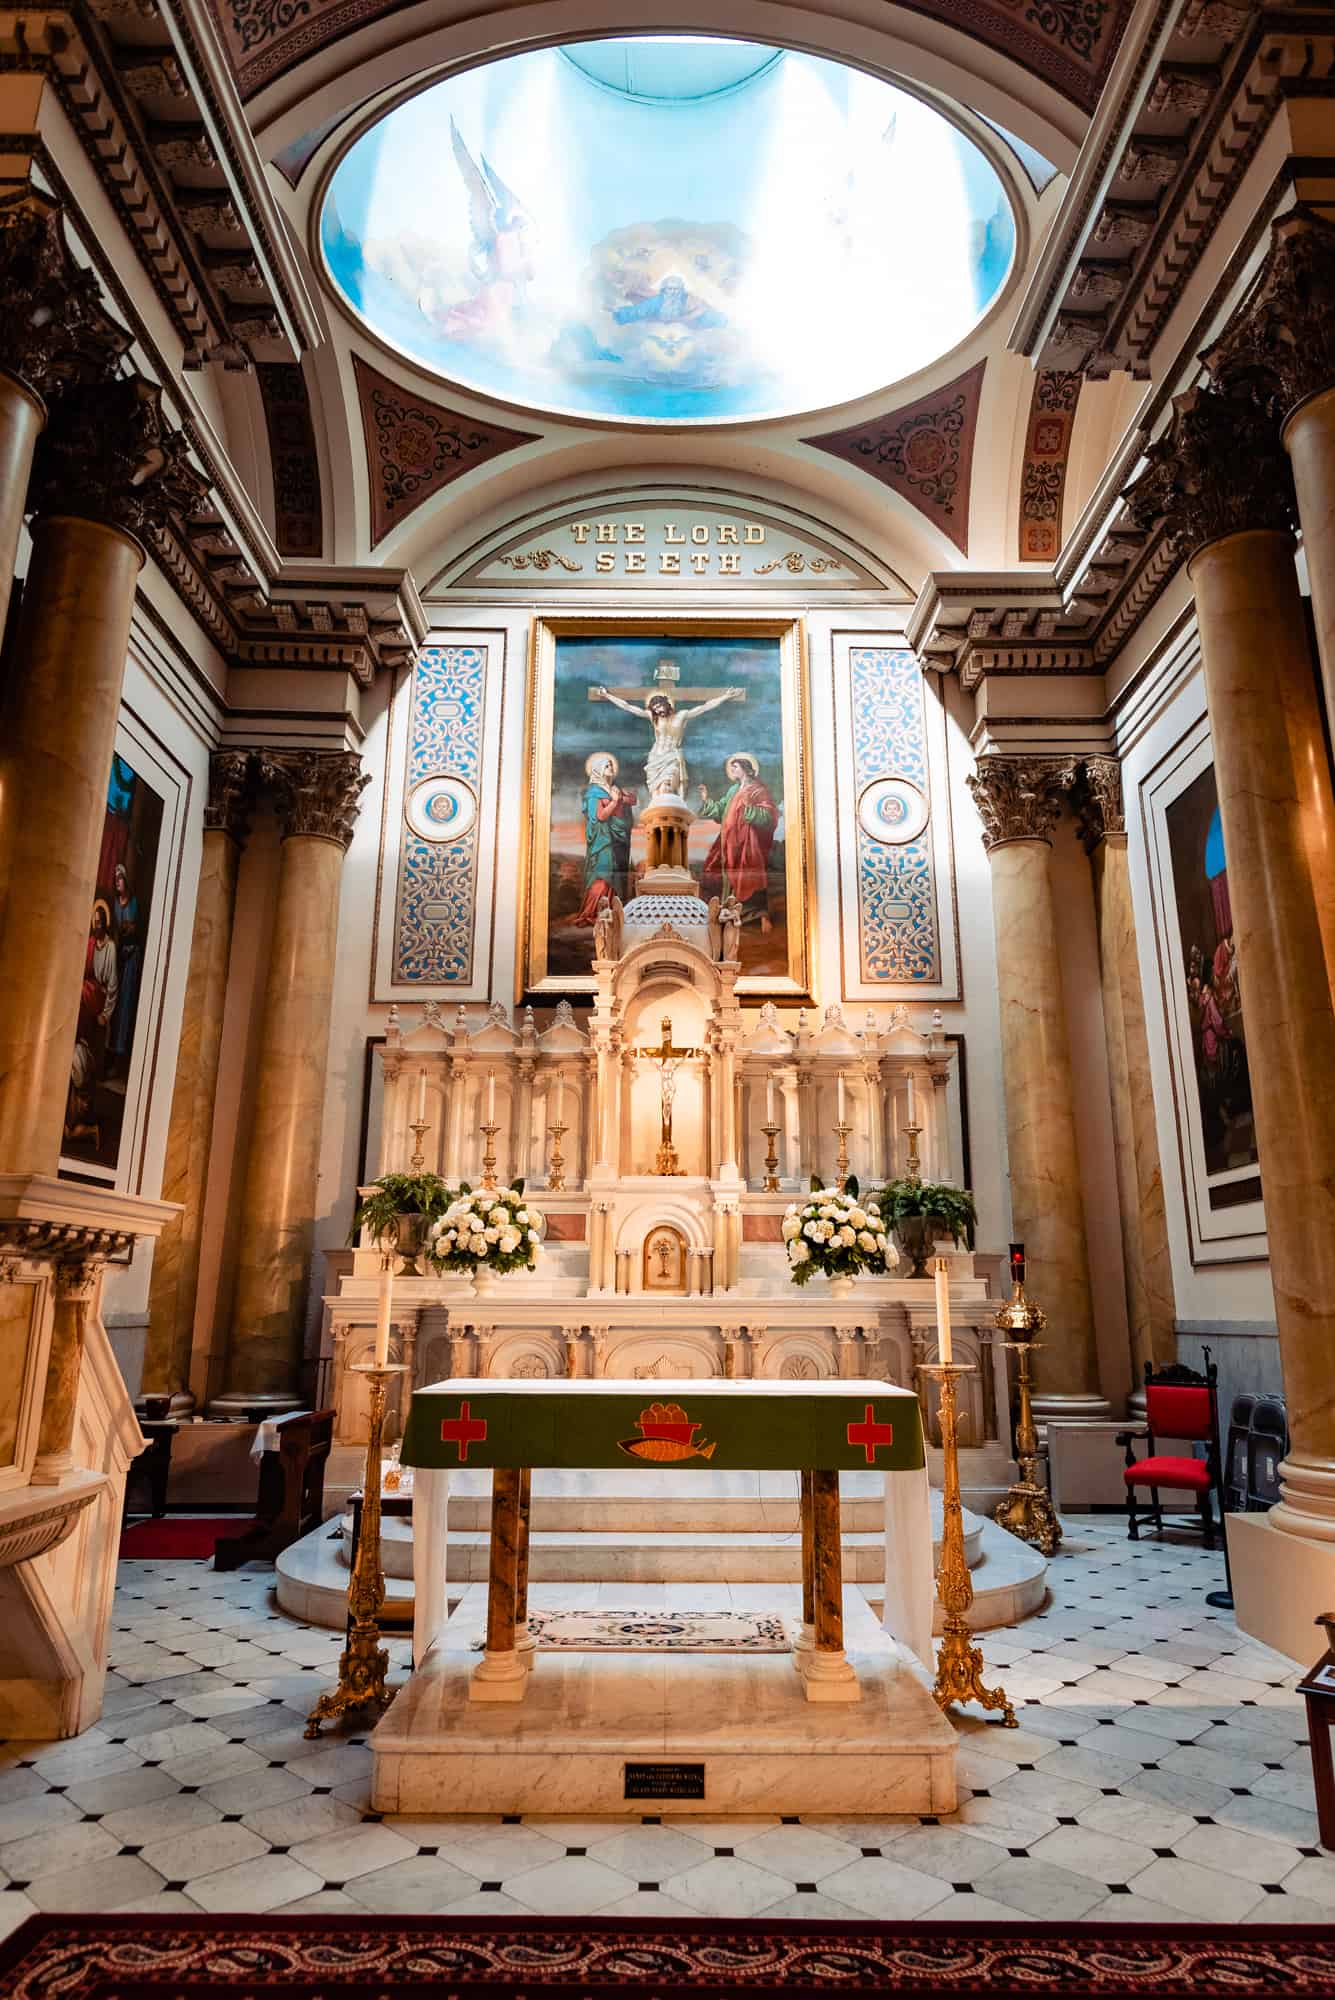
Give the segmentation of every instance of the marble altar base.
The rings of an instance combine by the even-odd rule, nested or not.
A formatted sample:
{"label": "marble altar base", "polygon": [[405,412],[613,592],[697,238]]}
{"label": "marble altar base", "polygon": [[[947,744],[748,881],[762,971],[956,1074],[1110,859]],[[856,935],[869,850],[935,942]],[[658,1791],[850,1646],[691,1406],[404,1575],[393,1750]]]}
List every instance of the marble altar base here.
{"label": "marble altar base", "polygon": [[[789,1655],[549,1652],[538,1654],[522,1704],[493,1706],[469,1702],[468,1687],[485,1618],[485,1585],[467,1585],[443,1633],[372,1735],[374,1811],[440,1816],[549,1812],[555,1799],[568,1815],[626,1816],[626,1763],[704,1763],[704,1798],[639,1796],[628,1810],[690,1815],[798,1813],[857,1815],[949,1812],[956,1804],[956,1732],[937,1707],[920,1672],[883,1632],[858,1589],[844,1590],[845,1648],[861,1682],[862,1701],[828,1706],[808,1704]],[[794,1632],[800,1620],[800,1587],[758,1586],[754,1608],[777,1612]]]}

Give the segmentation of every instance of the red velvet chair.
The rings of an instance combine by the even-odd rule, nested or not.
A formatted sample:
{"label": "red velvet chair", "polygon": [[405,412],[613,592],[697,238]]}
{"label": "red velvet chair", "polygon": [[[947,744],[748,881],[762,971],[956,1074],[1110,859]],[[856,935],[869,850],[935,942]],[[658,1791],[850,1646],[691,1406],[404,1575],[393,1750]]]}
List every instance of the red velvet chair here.
{"label": "red velvet chair", "polygon": [[[1204,1375],[1180,1363],[1154,1373],[1147,1362],[1144,1384],[1147,1408],[1146,1429],[1117,1433],[1116,1442],[1125,1446],[1125,1479],[1129,1537],[1138,1540],[1140,1523],[1152,1520],[1156,1533],[1163,1533],[1162,1491],[1186,1492],[1194,1496],[1205,1546],[1214,1548],[1216,1531],[1210,1495],[1218,1496],[1221,1533],[1224,1509],[1218,1430],[1217,1369],[1208,1358]],[[1160,1454],[1156,1448],[1156,1436],[1206,1445],[1205,1457]],[[1149,1448],[1139,1459],[1132,1452],[1132,1443],[1144,1440]],[[1137,1505],[1137,1488],[1149,1489],[1149,1504]]]}

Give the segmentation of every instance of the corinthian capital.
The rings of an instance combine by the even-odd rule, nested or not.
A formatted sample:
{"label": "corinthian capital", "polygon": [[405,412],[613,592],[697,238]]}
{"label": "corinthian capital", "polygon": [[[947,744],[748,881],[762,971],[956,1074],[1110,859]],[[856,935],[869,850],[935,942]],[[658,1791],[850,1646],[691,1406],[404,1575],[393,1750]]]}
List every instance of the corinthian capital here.
{"label": "corinthian capital", "polygon": [[249,830],[249,803],[253,775],[252,755],[249,751],[224,749],[211,752],[209,766],[208,792],[204,809],[204,828],[209,831],[224,831],[241,845]]}
{"label": "corinthian capital", "polygon": [[62,390],[37,447],[29,498],[35,512],[106,521],[147,542],[168,526],[172,514],[196,511],[208,488],[208,480],[189,463],[185,437],[170,427],[161,409],[161,388],[136,375],[99,383],[77,382]]}
{"label": "corinthian capital", "polygon": [[74,264],[64,237],[61,206],[34,188],[26,187],[0,195],[0,356],[5,367],[41,396],[82,372],[103,378],[132,343],[128,332],[117,325],[103,305],[95,273]]}
{"label": "corinthian capital", "polygon": [[1286,213],[1272,225],[1270,249],[1252,294],[1218,342],[1202,357],[1215,380],[1227,388],[1249,389],[1260,397],[1281,425],[1300,403],[1335,384],[1335,225],[1312,209],[1300,206]]}
{"label": "corinthian capital", "polygon": [[1071,801],[1083,843],[1091,855],[1105,837],[1125,834],[1125,817],[1120,765],[1116,757],[1097,756],[1082,760],[1071,772]]}
{"label": "corinthian capital", "polygon": [[983,823],[983,838],[986,849],[1014,840],[1046,840],[1059,818],[1068,769],[1060,759],[1028,756],[987,755],[980,759],[976,771],[967,781]]}
{"label": "corinthian capital", "polygon": [[1173,399],[1174,419],[1169,429],[1148,448],[1145,468],[1122,496],[1135,525],[1146,530],[1161,524],[1180,554],[1188,558],[1210,541],[1252,529],[1291,532],[1297,520],[1291,470],[1273,421],[1261,403],[1243,394],[1198,387]]}
{"label": "corinthian capital", "polygon": [[371,780],[363,771],[356,752],[310,751],[272,752],[261,752],[258,767],[261,780],[275,791],[283,839],[306,836],[332,840],[345,849],[350,845],[363,789]]}

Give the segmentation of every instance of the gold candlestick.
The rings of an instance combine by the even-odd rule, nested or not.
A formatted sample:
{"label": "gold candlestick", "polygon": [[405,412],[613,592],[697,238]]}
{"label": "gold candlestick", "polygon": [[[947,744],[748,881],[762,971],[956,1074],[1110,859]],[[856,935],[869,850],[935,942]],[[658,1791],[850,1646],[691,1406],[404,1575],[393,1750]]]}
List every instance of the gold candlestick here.
{"label": "gold candlestick", "polygon": [[548,1176],[548,1187],[550,1191],[565,1191],[564,1165],[561,1141],[569,1127],[564,1123],[556,1122],[547,1127],[551,1142],[550,1158]]}
{"label": "gold candlestick", "polygon": [[1021,1476],[994,1509],[993,1518],[1005,1529],[1039,1549],[1046,1556],[1053,1556],[1061,1546],[1061,1527],[1050,1496],[1038,1477],[1038,1443],[1032,1413],[1029,1371],[1031,1353],[1044,1344],[1032,1337],[1046,1327],[1046,1314],[1025,1294],[1022,1253],[1012,1267],[1016,1272],[1010,1299],[1001,1306],[995,1317],[996,1324],[1012,1336],[1003,1343],[1008,1352],[1018,1357],[1018,1416],[1015,1433],[1015,1448]]}
{"label": "gold candlestick", "polygon": [[409,1129],[415,1136],[415,1148],[410,1160],[410,1170],[414,1173],[421,1173],[425,1167],[425,1157],[423,1145],[423,1134],[431,1127],[427,1120],[410,1121]]}
{"label": "gold candlestick", "polygon": [[378,1614],[386,1593],[381,1551],[381,1457],[387,1386],[392,1377],[407,1373],[404,1365],[352,1364],[350,1371],[366,1375],[370,1392],[370,1421],[364,1472],[361,1528],[348,1593],[351,1626],[340,1662],[337,1688],[320,1696],[309,1716],[304,1734],[308,1738],[318,1738],[322,1721],[334,1719],[348,1710],[370,1706],[387,1707],[396,1691],[386,1687],[388,1654],[381,1644]]}
{"label": "gold candlestick", "polygon": [[904,1127],[908,1143],[908,1157],[905,1179],[915,1183],[921,1181],[921,1173],[918,1141],[923,1128],[915,1123]]}
{"label": "gold candlestick", "polygon": [[839,1122],[833,1129],[838,1138],[837,1172],[836,1183],[840,1192],[845,1191],[849,1167],[848,1136],[852,1129],[851,1124]]}
{"label": "gold candlestick", "polygon": [[762,1185],[763,1191],[770,1192],[779,1191],[780,1184],[777,1173],[778,1157],[776,1147],[776,1138],[781,1126],[777,1124],[764,1124],[761,1129],[767,1134],[768,1146],[765,1163],[766,1171]]}
{"label": "gold candlestick", "polygon": [[499,1185],[495,1170],[496,1166],[495,1137],[500,1128],[499,1123],[486,1123],[480,1126],[486,1141],[483,1158],[483,1174],[480,1186],[485,1191],[494,1191]]}
{"label": "gold candlestick", "polygon": [[1002,1709],[1004,1727],[1017,1727],[1015,1713],[1003,1688],[988,1689],[983,1686],[984,1659],[980,1648],[974,1643],[965,1616],[973,1600],[973,1589],[965,1554],[958,1462],[957,1377],[974,1371],[967,1363],[921,1363],[921,1372],[939,1382],[943,1470],[943,1533],[937,1575],[937,1593],[946,1615],[937,1658],[937,1673],[932,1693],[942,1710],[974,1700],[986,1709]]}

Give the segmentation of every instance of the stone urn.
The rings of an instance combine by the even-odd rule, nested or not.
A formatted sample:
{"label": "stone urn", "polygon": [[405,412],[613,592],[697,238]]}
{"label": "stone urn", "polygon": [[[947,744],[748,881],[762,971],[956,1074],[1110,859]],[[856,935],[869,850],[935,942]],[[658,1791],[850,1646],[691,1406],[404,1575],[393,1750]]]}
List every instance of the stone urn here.
{"label": "stone urn", "polygon": [[894,1233],[903,1258],[909,1266],[904,1275],[910,1278],[925,1278],[928,1274],[928,1261],[933,1252],[936,1236],[936,1219],[929,1215],[906,1216],[895,1224]]}
{"label": "stone urn", "polygon": [[494,1295],[497,1291],[501,1281],[501,1274],[489,1265],[479,1265],[474,1267],[471,1280],[472,1292],[475,1297],[486,1297]]}
{"label": "stone urn", "polygon": [[845,1274],[832,1276],[828,1280],[830,1298],[838,1300],[848,1299],[853,1294],[855,1282],[854,1276]]}

